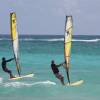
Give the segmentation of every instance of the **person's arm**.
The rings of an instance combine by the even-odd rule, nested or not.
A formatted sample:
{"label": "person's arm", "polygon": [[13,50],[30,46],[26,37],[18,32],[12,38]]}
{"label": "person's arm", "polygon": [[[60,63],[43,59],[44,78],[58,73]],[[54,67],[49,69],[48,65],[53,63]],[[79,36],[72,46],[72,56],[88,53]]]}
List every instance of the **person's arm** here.
{"label": "person's arm", "polygon": [[13,58],[6,60],[6,62],[9,62],[15,59]]}
{"label": "person's arm", "polygon": [[56,65],[57,67],[64,66],[65,62],[62,63],[58,65]]}

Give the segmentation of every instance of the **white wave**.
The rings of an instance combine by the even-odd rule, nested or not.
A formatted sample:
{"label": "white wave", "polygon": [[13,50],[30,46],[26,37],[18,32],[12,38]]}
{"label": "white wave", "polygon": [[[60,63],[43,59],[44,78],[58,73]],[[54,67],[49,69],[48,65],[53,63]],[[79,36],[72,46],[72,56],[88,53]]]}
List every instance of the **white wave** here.
{"label": "white wave", "polygon": [[25,87],[30,87],[34,85],[56,85],[56,83],[54,82],[52,82],[48,80],[47,81],[43,81],[31,83],[19,82],[9,82],[4,84],[4,87],[13,87],[17,88],[27,86]]}
{"label": "white wave", "polygon": [[[64,41],[64,38],[60,38],[46,39],[41,39],[27,38],[21,38],[18,40],[23,41],[44,41],[53,42],[60,41]],[[72,39],[72,41],[77,42],[96,42],[100,41],[100,39],[99,38],[91,39],[74,39],[76,38]],[[4,38],[0,38],[1,42],[3,40],[7,40],[7,41],[12,39]]]}
{"label": "white wave", "polygon": [[12,39],[7,38],[0,38],[0,41],[5,41],[3,40],[8,41]]}
{"label": "white wave", "polygon": [[3,83],[3,78],[0,77],[0,84]]}
{"label": "white wave", "polygon": [[76,41],[83,42],[96,42],[100,41],[100,39],[88,39],[90,40],[86,39],[88,40],[77,39],[73,39],[72,41]]}
{"label": "white wave", "polygon": [[6,83],[5,82],[4,87],[17,87],[15,88],[26,85],[27,87],[28,84],[20,82],[8,82],[10,83]]}
{"label": "white wave", "polygon": [[25,38],[21,39],[18,40],[22,41],[35,41],[37,39],[29,38]]}
{"label": "white wave", "polygon": [[[50,42],[55,41],[64,41],[64,38],[61,38],[57,39],[59,38],[49,39],[40,39],[28,38],[21,38],[18,40],[23,41],[52,41]],[[6,40],[4,41],[8,41],[12,39],[4,38],[0,38],[1,41]]]}
{"label": "white wave", "polygon": [[48,80],[46,81],[35,82],[34,85],[38,84],[42,84],[46,85],[50,84],[48,85],[56,85],[56,83]]}
{"label": "white wave", "polygon": [[55,39],[57,38],[53,39],[45,39],[45,41],[64,41],[64,38]]}
{"label": "white wave", "polygon": [[22,39],[19,40],[23,41],[52,41],[50,42],[55,41],[64,41],[64,38],[62,38],[56,39],[58,38],[52,39],[35,39],[29,38],[26,38]]}
{"label": "white wave", "polygon": [[0,40],[3,40],[1,37]]}
{"label": "white wave", "polygon": [[[81,42],[96,42],[100,41],[100,39],[96,39],[98,38],[94,39],[72,39],[72,41],[78,42],[76,41]],[[64,41],[64,38],[55,39],[57,38],[53,39],[41,39],[41,41]]]}

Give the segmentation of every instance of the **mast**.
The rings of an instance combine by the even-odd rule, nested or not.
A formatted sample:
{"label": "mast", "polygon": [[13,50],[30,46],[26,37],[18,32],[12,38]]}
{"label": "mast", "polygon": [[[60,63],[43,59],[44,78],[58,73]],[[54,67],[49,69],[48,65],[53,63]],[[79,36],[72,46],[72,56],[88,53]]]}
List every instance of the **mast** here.
{"label": "mast", "polygon": [[10,14],[10,20],[11,34],[12,44],[14,56],[16,65],[16,68],[19,76],[20,76],[21,70],[19,62],[19,53],[18,55],[19,51],[18,48],[19,50],[18,45],[18,35],[17,31],[16,18],[16,14],[17,13],[13,12],[11,13]]}
{"label": "mast", "polygon": [[64,41],[64,53],[65,65],[67,77],[69,84],[70,82],[69,72],[70,64],[70,55],[71,51],[72,37],[73,31],[73,27],[72,23],[73,25],[72,16],[66,16],[65,27]]}

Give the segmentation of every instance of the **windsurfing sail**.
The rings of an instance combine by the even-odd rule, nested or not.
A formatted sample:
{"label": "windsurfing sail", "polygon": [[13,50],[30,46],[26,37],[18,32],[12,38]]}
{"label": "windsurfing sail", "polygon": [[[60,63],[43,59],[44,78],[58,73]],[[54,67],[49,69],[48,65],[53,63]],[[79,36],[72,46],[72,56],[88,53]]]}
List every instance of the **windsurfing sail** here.
{"label": "windsurfing sail", "polygon": [[66,16],[65,27],[64,41],[64,53],[65,65],[67,76],[68,82],[70,83],[69,71],[70,65],[70,59],[71,47],[72,41],[73,27],[73,23],[72,16]]}
{"label": "windsurfing sail", "polygon": [[21,70],[19,62],[19,52],[18,48],[19,50],[18,45],[18,35],[17,30],[16,17],[16,13],[14,12],[12,13],[10,13],[10,19],[11,33],[11,37],[12,41],[13,51],[15,59],[16,66],[18,73],[19,77],[21,73]]}

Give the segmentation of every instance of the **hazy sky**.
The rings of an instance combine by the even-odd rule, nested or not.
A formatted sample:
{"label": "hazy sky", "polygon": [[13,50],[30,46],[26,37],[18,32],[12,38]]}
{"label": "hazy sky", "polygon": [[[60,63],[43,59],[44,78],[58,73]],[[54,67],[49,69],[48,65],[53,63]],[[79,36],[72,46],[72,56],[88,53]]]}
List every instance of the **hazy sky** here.
{"label": "hazy sky", "polygon": [[67,15],[71,15],[73,16],[74,28],[74,33],[75,35],[79,34],[80,35],[84,34],[93,35],[97,34],[98,36],[100,33],[100,0],[0,0],[0,34],[9,34],[10,32],[10,20],[9,13],[14,11],[17,15],[17,26],[19,34],[55,34],[59,34],[63,35],[64,34],[65,16]]}

